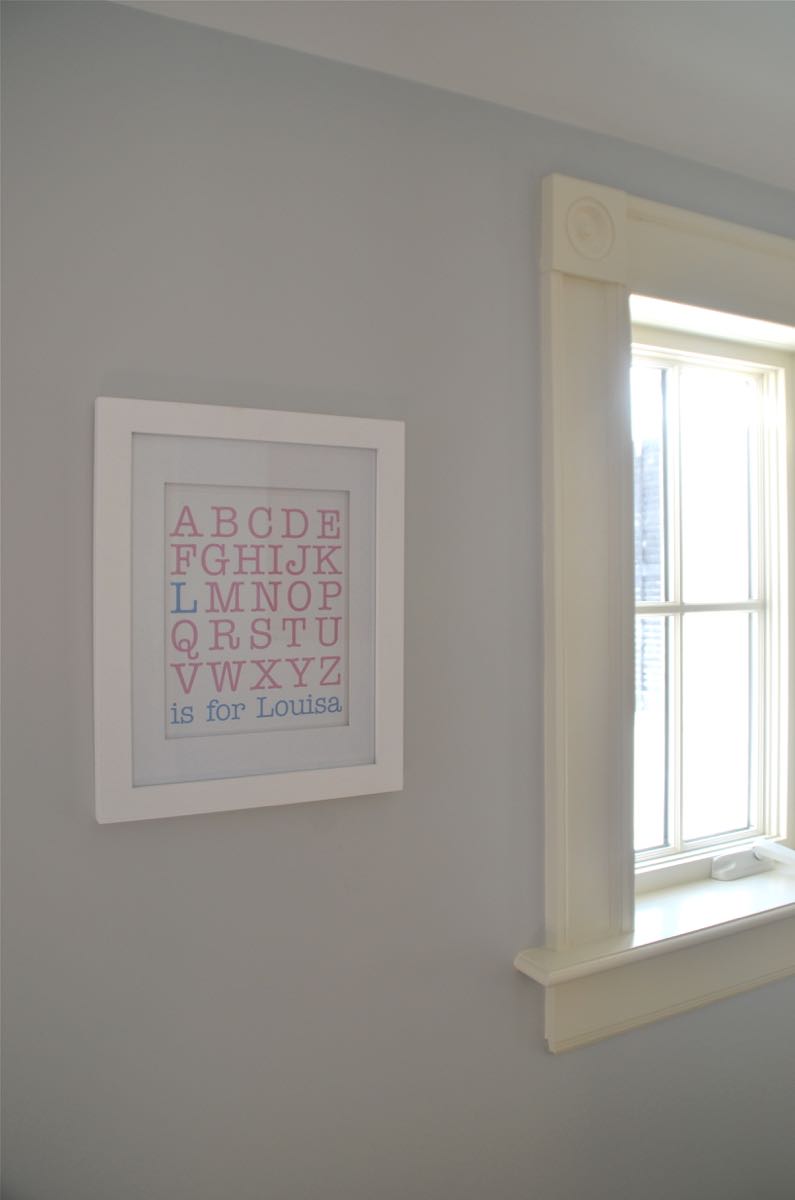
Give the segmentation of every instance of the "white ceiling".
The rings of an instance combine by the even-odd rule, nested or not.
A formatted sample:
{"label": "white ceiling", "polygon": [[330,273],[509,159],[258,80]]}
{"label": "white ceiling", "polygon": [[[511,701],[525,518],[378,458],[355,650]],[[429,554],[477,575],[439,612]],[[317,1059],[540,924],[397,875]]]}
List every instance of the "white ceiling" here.
{"label": "white ceiling", "polygon": [[366,0],[146,0],[135,7],[330,58],[527,111],[694,159],[795,191],[795,2],[791,0]]}

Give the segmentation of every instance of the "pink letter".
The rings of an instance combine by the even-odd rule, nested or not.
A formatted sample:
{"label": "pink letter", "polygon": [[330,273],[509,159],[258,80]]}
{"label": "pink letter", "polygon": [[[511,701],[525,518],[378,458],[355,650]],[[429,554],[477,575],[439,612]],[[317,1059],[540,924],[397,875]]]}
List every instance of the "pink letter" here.
{"label": "pink letter", "polygon": [[175,564],[171,574],[174,575],[184,575],[187,571],[190,565],[191,561],[197,555],[197,546],[193,543],[185,543],[181,544],[172,544],[171,548],[175,553]]}
{"label": "pink letter", "polygon": [[[319,641],[322,646],[329,647],[337,644],[339,640],[339,635],[341,620],[340,616],[332,617],[317,617],[318,629],[318,637]],[[324,626],[326,622],[331,622],[333,631],[331,640],[324,639]]]}
{"label": "pink letter", "polygon": [[189,526],[191,536],[199,538],[203,536],[196,526],[190,506],[185,505],[181,510],[175,529],[168,535],[171,537],[184,536],[181,530],[184,523]]}
{"label": "pink letter", "polygon": [[[172,663],[168,664],[177,672],[184,693],[189,694],[195,681],[196,675],[203,663],[193,663],[189,665],[181,663]],[[187,671],[190,673],[187,683],[183,671]]]}
{"label": "pink letter", "polygon": [[284,617],[282,620],[282,629],[290,628],[290,639],[288,643],[288,647],[300,647],[301,643],[296,639],[296,628],[300,626],[301,632],[305,632],[307,623],[306,618]]}
{"label": "pink letter", "polygon": [[[212,511],[216,514],[215,530],[211,536],[220,537],[234,536],[238,532],[237,511],[234,507],[228,506],[211,506]],[[222,530],[222,525],[231,526],[227,531]]]}
{"label": "pink letter", "polygon": [[[302,575],[307,569],[307,555],[310,547],[303,543],[300,547],[296,547],[296,557],[286,561],[285,568],[288,574],[295,576]],[[298,557],[297,557],[300,552],[300,566]]]}
{"label": "pink letter", "polygon": [[210,649],[214,651],[224,649],[224,640],[229,649],[235,649],[239,648],[240,642],[240,638],[235,636],[236,624],[233,620],[227,619],[210,619],[210,624],[213,628],[213,641]]}
{"label": "pink letter", "polygon": [[[226,574],[226,569],[229,560],[226,556],[224,547],[218,543],[209,543],[203,547],[201,554],[201,565],[206,574],[217,576]],[[218,557],[211,561],[208,556],[210,551],[214,551],[218,553]],[[219,568],[212,571],[210,561],[215,566]]]}
{"label": "pink letter", "polygon": [[[299,580],[291,584],[288,589],[287,596],[289,608],[295,611],[305,611],[309,606],[311,602],[311,587],[304,581]],[[302,605],[294,601],[295,590],[303,587],[305,596],[305,603]]]}
{"label": "pink letter", "polygon": [[340,656],[324,656],[320,658],[321,667],[325,667],[328,663],[328,668],[319,681],[321,686],[338,686],[341,682],[341,675],[339,671],[334,679],[330,678],[331,672],[337,668],[341,661]]}
{"label": "pink letter", "polygon": [[[234,547],[237,552],[237,566],[234,574],[238,575],[253,574],[263,574],[262,557],[263,545],[256,545],[235,543]],[[245,569],[246,565],[252,566],[250,572]]]}
{"label": "pink letter", "polygon": [[230,584],[225,599],[218,584],[210,581],[205,581],[210,591],[209,605],[204,611],[211,612],[243,612],[240,602],[240,590],[243,584],[238,581]]}
{"label": "pink letter", "polygon": [[[309,519],[305,511],[299,508],[286,508],[282,510],[284,517],[284,537],[294,539],[305,536],[309,525]],[[303,527],[300,532],[293,532],[293,523],[292,519],[293,513],[303,518]]]}
{"label": "pink letter", "polygon": [[299,658],[288,658],[284,660],[292,666],[296,676],[296,687],[307,687],[304,681],[304,677],[309,666],[315,661],[314,657],[306,657],[301,660],[304,666],[299,670]]}
{"label": "pink letter", "polygon": [[340,524],[340,510],[332,510],[318,509],[318,513],[320,517],[320,530],[318,537],[322,539],[339,540],[341,535]]}
{"label": "pink letter", "polygon": [[[251,621],[250,630],[250,649],[263,649],[268,648],[271,644],[272,639],[270,631],[270,618],[256,618]],[[264,639],[261,642],[256,640],[258,638]]]}
{"label": "pink letter", "polygon": [[212,672],[216,690],[220,692],[225,690],[226,685],[233,693],[237,690],[242,669],[245,664],[242,660],[225,660],[218,662],[207,662]]}
{"label": "pink letter", "polygon": [[[271,516],[271,508],[259,506],[252,509],[249,515],[247,524],[251,536],[258,538],[266,538],[271,536],[272,529]],[[263,532],[258,532],[254,527],[254,517],[256,513],[264,513],[267,517],[267,527]]]}
{"label": "pink letter", "polygon": [[326,573],[337,575],[342,573],[331,560],[331,556],[342,550],[340,545],[326,547],[317,545],[313,547],[316,552],[316,564],[314,574],[324,574],[323,565],[327,564],[330,569]]}
{"label": "pink letter", "polygon": [[[197,625],[193,621],[185,620],[178,620],[172,628],[170,640],[173,647],[179,652],[186,654],[189,659],[194,660],[198,658],[198,653],[195,648],[199,639],[199,633]],[[178,632],[186,627],[189,632],[185,633]]]}
{"label": "pink letter", "polygon": [[320,611],[326,611],[332,607],[328,602],[329,598],[336,599],[341,595],[342,589],[342,585],[335,581],[321,581],[319,585],[321,590],[322,598],[323,602],[320,607]]}
{"label": "pink letter", "polygon": [[276,613],[279,605],[279,593],[282,585],[280,580],[267,585],[261,581],[255,580],[252,582],[255,589],[255,596],[256,602],[252,608],[252,611],[266,611],[262,601],[265,601],[269,610]]}
{"label": "pink letter", "polygon": [[275,680],[272,675],[273,670],[282,660],[278,658],[276,659],[260,660],[252,660],[252,665],[258,667],[261,673],[259,679],[251,686],[250,690],[258,690],[266,686],[276,689],[280,689],[282,685]]}

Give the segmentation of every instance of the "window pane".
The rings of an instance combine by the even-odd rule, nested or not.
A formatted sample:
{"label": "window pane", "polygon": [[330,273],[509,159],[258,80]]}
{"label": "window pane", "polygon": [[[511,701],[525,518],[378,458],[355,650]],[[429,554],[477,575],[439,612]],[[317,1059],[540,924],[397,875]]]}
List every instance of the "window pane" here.
{"label": "window pane", "polygon": [[732,371],[687,366],[680,371],[680,401],[682,544],[682,594],[685,603],[743,600],[751,596],[751,533],[756,517],[752,512],[751,467],[756,391],[752,377]]}
{"label": "window pane", "polygon": [[636,617],[635,629],[636,637],[635,657],[636,693],[634,736],[634,761],[635,849],[642,852],[668,844],[667,795],[667,699],[668,619],[660,616]]}
{"label": "window pane", "polygon": [[631,374],[632,429],[634,458],[635,601],[661,601],[664,597],[664,495],[664,373],[662,369],[646,365],[634,365]]}
{"label": "window pane", "polygon": [[739,612],[690,613],[683,616],[682,693],[682,760],[683,838],[687,841],[750,827],[756,790],[752,775],[752,683],[754,676],[756,616]]}

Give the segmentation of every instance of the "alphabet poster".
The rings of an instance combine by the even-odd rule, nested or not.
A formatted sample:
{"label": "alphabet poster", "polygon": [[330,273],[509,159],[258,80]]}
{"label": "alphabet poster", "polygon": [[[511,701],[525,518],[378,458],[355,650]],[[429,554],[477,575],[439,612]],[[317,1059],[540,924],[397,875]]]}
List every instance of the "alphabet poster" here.
{"label": "alphabet poster", "polygon": [[167,739],[347,725],[348,721],[349,492],[298,488],[264,488],[166,483],[165,488],[165,569],[164,610],[167,656],[163,720]]}

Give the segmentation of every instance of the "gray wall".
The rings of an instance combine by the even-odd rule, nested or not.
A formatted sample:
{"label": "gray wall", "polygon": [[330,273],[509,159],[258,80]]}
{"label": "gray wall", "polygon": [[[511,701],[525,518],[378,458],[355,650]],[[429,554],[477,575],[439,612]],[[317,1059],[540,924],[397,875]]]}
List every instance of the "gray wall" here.
{"label": "gray wall", "polygon": [[[556,169],[793,237],[794,196],[655,153],[510,111],[111,5],[26,3],[4,5],[5,351],[5,1198],[10,1200],[560,1200],[686,1197],[756,1200],[793,1194],[794,980],[557,1059],[543,1050],[541,991],[511,969],[513,953],[540,938],[542,926],[542,815],[537,243],[540,177]],[[92,817],[91,632],[92,403],[99,393],[400,418],[407,422],[407,770],[403,794],[100,828]]]}

